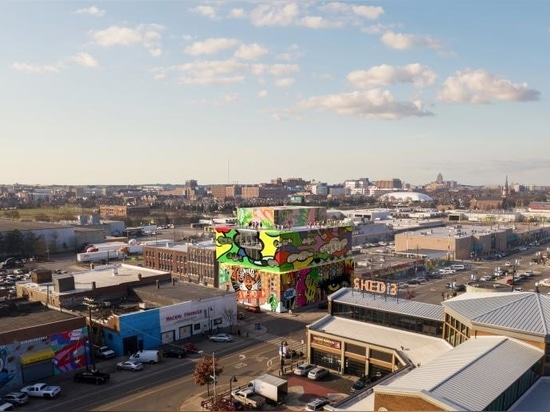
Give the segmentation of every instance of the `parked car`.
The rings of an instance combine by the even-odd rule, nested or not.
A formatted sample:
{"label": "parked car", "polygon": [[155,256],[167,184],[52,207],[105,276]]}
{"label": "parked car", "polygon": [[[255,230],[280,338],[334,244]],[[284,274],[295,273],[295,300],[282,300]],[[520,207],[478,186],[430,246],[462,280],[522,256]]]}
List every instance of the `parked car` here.
{"label": "parked car", "polygon": [[209,337],[210,341],[215,342],[223,342],[227,343],[233,341],[233,337],[231,335],[224,333],[219,333],[219,334],[212,336]]}
{"label": "parked car", "polygon": [[5,401],[17,406],[25,405],[29,400],[29,399],[28,395],[22,392],[11,392],[5,395],[1,398]]}
{"label": "parked car", "polygon": [[128,361],[123,361],[116,364],[118,370],[127,370],[135,372],[135,371],[139,371],[143,370],[144,367],[142,363],[138,361],[126,360]]}
{"label": "parked car", "polygon": [[327,368],[317,367],[309,371],[307,376],[309,379],[316,380],[320,380],[326,377],[330,374],[329,370]]}
{"label": "parked car", "polygon": [[293,369],[293,373],[296,375],[303,376],[307,376],[310,371],[316,367],[315,365],[306,363],[303,363],[298,365]]}
{"label": "parked car", "polygon": [[200,352],[197,346],[192,342],[188,342],[184,344],[184,346],[185,350],[189,353],[196,353]]}
{"label": "parked car", "polygon": [[185,349],[181,349],[173,348],[174,349],[170,349],[163,351],[163,357],[179,358],[183,358],[187,356],[187,352]]}
{"label": "parked car", "polygon": [[116,355],[114,351],[107,346],[103,345],[103,346],[94,345],[94,351],[97,356],[104,359],[110,359],[115,357]]}
{"label": "parked car", "polygon": [[359,391],[363,389],[370,383],[371,383],[371,379],[367,376],[363,376],[359,378],[353,383],[353,384],[351,388],[351,392],[355,392]]}
{"label": "parked car", "polygon": [[330,400],[322,398],[317,398],[307,403],[305,407],[305,411],[311,412],[324,410],[324,406],[328,405],[330,402]]}
{"label": "parked car", "polygon": [[457,292],[465,292],[466,290],[466,286],[463,284],[458,284],[460,285],[456,285],[454,289]]}
{"label": "parked car", "polygon": [[91,371],[83,371],[77,372],[74,376],[74,382],[81,383],[91,383],[99,385],[99,384],[103,384],[108,382],[110,378],[110,374],[97,371]]}
{"label": "parked car", "polygon": [[26,394],[30,397],[37,397],[47,399],[52,399],[58,396],[61,392],[61,387],[59,386],[46,384],[46,383],[41,382],[36,384],[28,385],[20,389],[20,391]]}

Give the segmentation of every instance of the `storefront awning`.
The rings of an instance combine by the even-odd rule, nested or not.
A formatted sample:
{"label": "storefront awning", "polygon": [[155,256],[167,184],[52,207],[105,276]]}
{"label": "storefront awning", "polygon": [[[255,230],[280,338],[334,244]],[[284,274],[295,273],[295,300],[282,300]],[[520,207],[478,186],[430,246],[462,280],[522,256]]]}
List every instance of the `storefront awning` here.
{"label": "storefront awning", "polygon": [[20,362],[22,365],[26,365],[54,358],[54,352],[50,349],[45,349],[30,353],[24,354],[20,356]]}

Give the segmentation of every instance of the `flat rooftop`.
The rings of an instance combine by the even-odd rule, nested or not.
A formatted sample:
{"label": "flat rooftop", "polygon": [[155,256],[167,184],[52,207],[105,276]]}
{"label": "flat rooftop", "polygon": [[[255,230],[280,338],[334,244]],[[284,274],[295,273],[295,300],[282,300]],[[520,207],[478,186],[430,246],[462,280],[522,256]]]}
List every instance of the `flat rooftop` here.
{"label": "flat rooftop", "polygon": [[64,229],[73,228],[73,226],[64,224],[60,224],[44,222],[26,222],[16,221],[5,219],[0,219],[0,232],[18,230],[22,231],[31,230],[57,229]]}
{"label": "flat rooftop", "polygon": [[183,302],[212,298],[230,294],[235,294],[234,290],[227,291],[197,284],[191,282],[179,281],[172,282],[167,281],[165,282],[159,282],[159,287],[153,284],[132,287],[133,292],[143,301],[159,306],[171,305]]}
{"label": "flat rooftop", "polygon": [[50,309],[38,302],[24,302],[20,302],[15,304],[7,315],[1,315],[1,331],[2,333],[24,329],[55,322],[73,319],[78,316],[68,313]]}
{"label": "flat rooftop", "polygon": [[[23,285],[27,288],[60,296],[92,291],[94,281],[97,289],[105,287],[138,281],[139,275],[143,279],[152,278],[165,274],[169,274],[169,272],[150,269],[127,264],[112,264],[96,266],[93,270],[89,270],[74,272],[68,274],[56,275],[64,277],[70,275],[74,276],[75,288],[76,289],[58,293],[53,290],[53,282],[37,284],[31,282],[27,282]],[[18,281],[18,285],[24,283]]]}

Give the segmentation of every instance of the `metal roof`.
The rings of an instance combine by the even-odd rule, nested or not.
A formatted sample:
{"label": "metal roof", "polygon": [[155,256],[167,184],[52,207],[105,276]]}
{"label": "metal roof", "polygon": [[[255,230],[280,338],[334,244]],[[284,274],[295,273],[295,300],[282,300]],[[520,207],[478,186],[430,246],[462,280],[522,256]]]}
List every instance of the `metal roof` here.
{"label": "metal roof", "polygon": [[423,364],[431,361],[440,355],[452,349],[452,346],[443,339],[419,334],[372,324],[360,321],[347,319],[329,315],[328,315],[311,324],[308,327],[310,331],[315,331],[333,335],[336,337],[350,339],[362,342],[367,342],[372,345],[400,351],[405,356],[414,364]]}
{"label": "metal roof", "polygon": [[[425,364],[400,378],[380,387],[375,387],[375,393],[389,390],[393,393],[400,392],[408,393],[421,391],[425,396],[431,397],[434,401],[448,404],[453,410],[483,410],[518,379],[521,375],[529,369],[544,356],[544,352],[537,348],[512,338],[494,336],[483,336],[467,341],[429,363]],[[498,378],[494,374],[498,370]]]}
{"label": "metal roof", "polygon": [[421,318],[434,320],[443,322],[444,318],[444,307],[440,305],[421,302],[404,299],[400,299],[390,296],[371,293],[358,291],[351,288],[342,288],[328,297],[333,302],[343,303],[355,306],[365,307],[387,312],[409,315]]}
{"label": "metal roof", "polygon": [[473,323],[480,325],[484,325],[545,336],[549,334],[550,326],[550,296],[534,292],[512,292],[488,293],[467,293],[443,302],[442,305],[468,319]]}

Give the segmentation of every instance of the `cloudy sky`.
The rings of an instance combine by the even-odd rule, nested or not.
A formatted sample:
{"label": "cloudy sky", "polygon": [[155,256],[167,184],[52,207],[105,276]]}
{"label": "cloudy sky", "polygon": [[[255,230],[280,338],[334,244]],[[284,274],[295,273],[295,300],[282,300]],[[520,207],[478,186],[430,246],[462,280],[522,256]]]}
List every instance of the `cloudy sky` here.
{"label": "cloudy sky", "polygon": [[550,185],[550,2],[531,0],[442,1],[438,0],[326,1],[95,1],[13,1],[0,1],[0,126],[1,140],[0,183],[59,184],[112,184],[179,183],[196,178],[200,184],[266,182],[276,177],[313,179],[331,184],[364,177],[372,180],[397,178],[414,185],[432,182],[440,171],[444,179],[472,185],[514,183]]}

